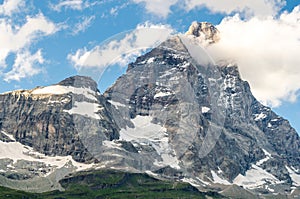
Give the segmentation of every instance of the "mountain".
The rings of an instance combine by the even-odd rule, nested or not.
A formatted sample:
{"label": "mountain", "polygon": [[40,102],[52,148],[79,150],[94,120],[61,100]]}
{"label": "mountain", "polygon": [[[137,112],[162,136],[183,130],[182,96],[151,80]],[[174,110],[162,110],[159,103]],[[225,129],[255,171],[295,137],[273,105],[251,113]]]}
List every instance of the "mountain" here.
{"label": "mountain", "polygon": [[173,36],[146,54],[137,58],[135,62],[129,64],[126,72],[103,94],[98,91],[96,83],[90,77],[76,76],[68,78],[55,85],[26,90],[8,92],[0,95],[0,149],[0,185],[12,188],[36,192],[40,192],[58,189],[63,190],[59,182],[68,176],[82,170],[114,169],[132,173],[145,173],[157,179],[188,182],[202,191],[214,191],[232,197],[233,193],[251,197],[272,197],[279,194],[293,196],[298,192],[300,184],[300,139],[297,133],[285,119],[275,114],[270,108],[263,105],[252,95],[249,84],[241,79],[237,66],[233,64],[216,64],[208,55],[203,46],[212,45],[221,38],[217,29],[211,24],[194,22],[185,35]]}

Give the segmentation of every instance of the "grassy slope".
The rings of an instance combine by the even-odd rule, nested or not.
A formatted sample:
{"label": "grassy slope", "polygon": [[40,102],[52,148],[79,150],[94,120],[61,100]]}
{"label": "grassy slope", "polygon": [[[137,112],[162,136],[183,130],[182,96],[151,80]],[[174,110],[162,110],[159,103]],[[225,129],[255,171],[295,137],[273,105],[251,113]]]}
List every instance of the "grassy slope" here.
{"label": "grassy slope", "polygon": [[206,198],[206,196],[210,196],[212,198],[222,198],[218,193],[202,193],[198,191],[193,187],[187,183],[164,181],[160,181],[145,174],[133,174],[114,171],[106,171],[82,172],[61,181],[62,186],[66,189],[64,192],[54,191],[40,194],[34,193],[28,193],[14,190],[2,187],[0,187],[0,198],[14,198],[18,199],[21,198],[25,199],[30,198],[56,199],[103,198],[156,198]]}

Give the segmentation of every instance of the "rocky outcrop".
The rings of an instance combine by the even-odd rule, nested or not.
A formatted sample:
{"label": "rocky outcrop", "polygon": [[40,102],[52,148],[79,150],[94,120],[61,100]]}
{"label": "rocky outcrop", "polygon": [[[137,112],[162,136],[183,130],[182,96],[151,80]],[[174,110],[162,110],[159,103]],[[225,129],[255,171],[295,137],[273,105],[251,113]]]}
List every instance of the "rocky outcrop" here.
{"label": "rocky outcrop", "polygon": [[[89,132],[83,132],[78,123],[80,122],[91,125],[88,127],[92,129],[92,125],[96,126],[98,130],[97,134],[104,134],[105,139],[109,140],[118,137],[116,128],[113,124],[111,119],[105,108],[105,102],[101,97],[97,88],[97,84],[91,79],[87,77],[76,76],[67,79],[56,85],[45,87],[41,87],[31,90],[14,91],[0,95],[0,105],[1,109],[0,116],[0,125],[1,129],[12,135],[19,142],[25,145],[32,147],[37,151],[44,154],[52,156],[58,155],[63,156],[71,155],[76,161],[83,162],[89,162],[95,160],[93,156],[87,149],[82,134],[88,134]],[[71,110],[81,105],[79,102],[94,103],[103,109],[94,115],[100,115],[98,119],[78,114],[72,112]]]}
{"label": "rocky outcrop", "polygon": [[203,42],[210,44],[218,42],[220,39],[220,34],[218,30],[213,24],[206,22],[196,22],[196,21],[192,23],[188,30],[185,34],[194,36],[198,38]]}

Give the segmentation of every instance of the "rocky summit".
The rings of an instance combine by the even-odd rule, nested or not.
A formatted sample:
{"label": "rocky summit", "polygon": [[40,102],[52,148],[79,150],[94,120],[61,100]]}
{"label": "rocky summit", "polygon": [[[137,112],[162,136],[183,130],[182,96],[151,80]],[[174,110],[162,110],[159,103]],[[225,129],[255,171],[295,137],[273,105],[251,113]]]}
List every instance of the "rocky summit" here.
{"label": "rocky summit", "polygon": [[300,187],[300,139],[297,133],[285,119],[275,114],[270,108],[263,105],[252,95],[249,84],[241,79],[237,66],[233,64],[217,64],[212,61],[198,41],[203,38],[211,45],[219,40],[219,34],[216,28],[210,24],[194,22],[186,34],[173,36],[146,54],[137,58],[135,62],[129,64],[126,72],[103,94],[99,93],[96,82],[87,77],[77,76],[68,78],[55,85],[27,90],[14,91],[0,94],[0,149],[0,185],[12,188],[40,192],[62,188],[58,182],[69,174],[84,170],[112,169],[135,173],[145,173],[159,179],[187,182],[202,191],[215,191],[234,198],[244,195],[254,198],[282,195],[293,197]]}
{"label": "rocky summit", "polygon": [[210,44],[218,42],[220,39],[220,33],[216,27],[212,24],[207,22],[196,22],[196,21],[192,23],[188,30],[185,34],[187,35],[191,35],[197,38],[202,41],[202,43]]}

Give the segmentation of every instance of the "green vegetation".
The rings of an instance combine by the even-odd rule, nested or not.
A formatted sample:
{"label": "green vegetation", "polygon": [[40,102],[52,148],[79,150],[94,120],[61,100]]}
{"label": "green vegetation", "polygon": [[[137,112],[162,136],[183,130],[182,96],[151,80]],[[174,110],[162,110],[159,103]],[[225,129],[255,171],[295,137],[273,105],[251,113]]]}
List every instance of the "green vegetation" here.
{"label": "green vegetation", "polygon": [[145,174],[135,174],[116,171],[110,171],[105,171],[81,172],[60,181],[61,185],[66,189],[63,192],[55,191],[37,194],[38,193],[28,193],[14,190],[2,187],[0,187],[0,198],[33,199],[39,198],[48,199],[79,199],[86,198],[84,199],[95,198],[147,198],[151,199],[158,198],[207,198],[206,196],[213,198],[223,198],[219,194],[211,192],[207,193],[202,193],[187,183],[164,181],[157,180]]}

